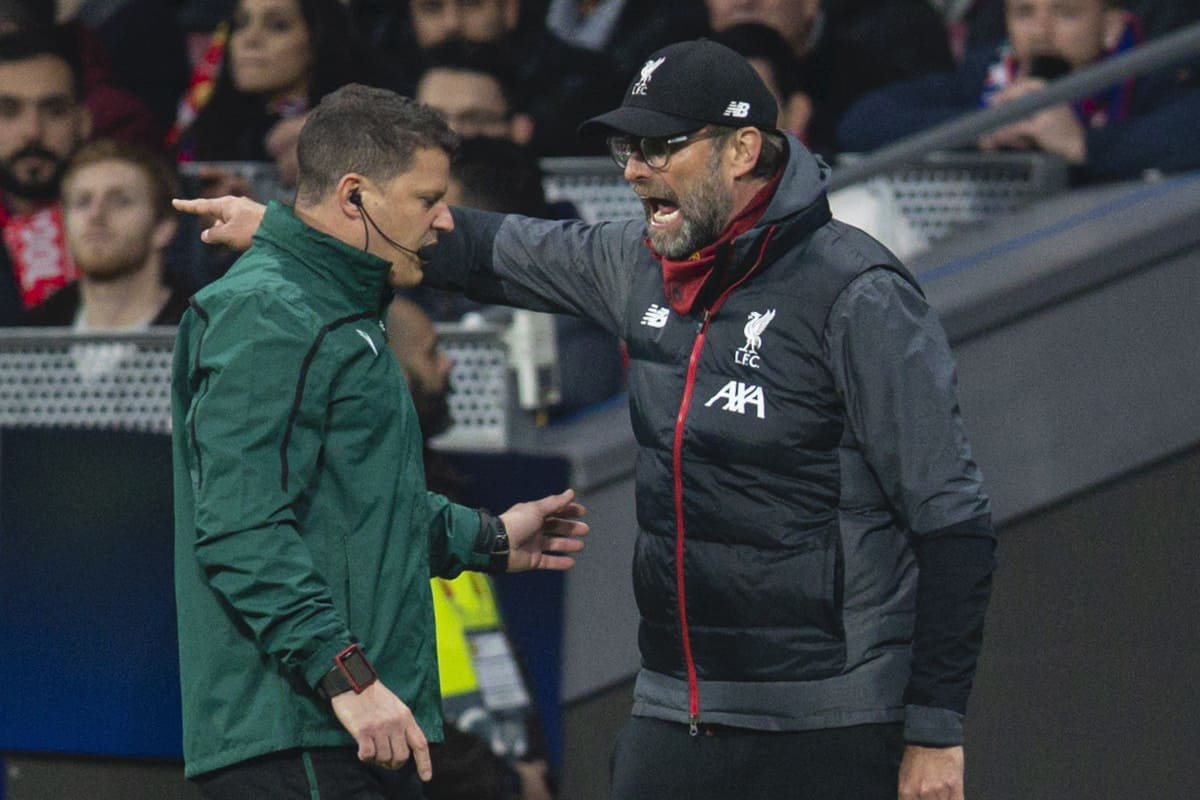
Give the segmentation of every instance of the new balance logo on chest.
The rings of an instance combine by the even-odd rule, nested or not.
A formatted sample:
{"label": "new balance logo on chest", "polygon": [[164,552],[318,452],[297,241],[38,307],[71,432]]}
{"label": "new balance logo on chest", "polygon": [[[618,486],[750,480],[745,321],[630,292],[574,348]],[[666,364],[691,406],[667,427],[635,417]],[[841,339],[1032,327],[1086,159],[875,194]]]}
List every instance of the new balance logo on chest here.
{"label": "new balance logo on chest", "polygon": [[670,312],[669,308],[652,304],[646,311],[641,319],[640,324],[646,326],[654,328],[664,328],[667,322]]}
{"label": "new balance logo on chest", "polygon": [[710,407],[720,400],[724,400],[721,410],[733,412],[745,416],[747,406],[754,406],[757,418],[765,420],[765,396],[762,388],[756,385],[743,383],[732,379],[705,403],[705,407]]}

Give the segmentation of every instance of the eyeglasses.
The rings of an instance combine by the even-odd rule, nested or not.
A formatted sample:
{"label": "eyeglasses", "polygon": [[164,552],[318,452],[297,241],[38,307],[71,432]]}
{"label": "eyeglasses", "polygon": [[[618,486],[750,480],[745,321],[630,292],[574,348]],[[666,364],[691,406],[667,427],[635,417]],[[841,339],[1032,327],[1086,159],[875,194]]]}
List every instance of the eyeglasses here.
{"label": "eyeglasses", "polygon": [[625,134],[608,137],[607,142],[611,156],[618,166],[624,169],[634,152],[638,153],[648,166],[656,170],[665,168],[673,154],[688,144],[707,138],[711,138],[720,135],[719,131],[703,128],[699,130],[670,137],[634,137]]}

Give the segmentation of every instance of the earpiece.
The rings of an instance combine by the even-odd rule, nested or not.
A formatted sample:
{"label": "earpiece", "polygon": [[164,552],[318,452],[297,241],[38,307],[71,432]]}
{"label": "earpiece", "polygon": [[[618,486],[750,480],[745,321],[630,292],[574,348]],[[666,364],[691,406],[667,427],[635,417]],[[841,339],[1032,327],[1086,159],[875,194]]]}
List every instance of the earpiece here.
{"label": "earpiece", "polygon": [[359,188],[353,188],[347,196],[349,202],[359,208],[362,215],[365,241],[363,250],[367,249],[369,242],[369,231],[367,227],[368,223],[389,245],[409,256],[418,260],[423,260],[418,251],[405,246],[394,240],[381,230],[367,212],[363,203]]}

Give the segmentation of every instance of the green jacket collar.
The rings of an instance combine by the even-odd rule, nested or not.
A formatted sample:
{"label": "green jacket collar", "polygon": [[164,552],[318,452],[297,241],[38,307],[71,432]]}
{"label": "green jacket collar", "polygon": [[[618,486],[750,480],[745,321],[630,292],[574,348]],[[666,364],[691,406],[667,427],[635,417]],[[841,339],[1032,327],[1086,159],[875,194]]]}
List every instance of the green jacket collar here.
{"label": "green jacket collar", "polygon": [[299,219],[292,210],[275,201],[270,201],[263,220],[254,236],[255,240],[283,250],[292,256],[299,267],[307,270],[319,279],[337,286],[364,309],[373,309],[378,305],[385,290],[390,269],[390,262],[347,244],[309,226]]}

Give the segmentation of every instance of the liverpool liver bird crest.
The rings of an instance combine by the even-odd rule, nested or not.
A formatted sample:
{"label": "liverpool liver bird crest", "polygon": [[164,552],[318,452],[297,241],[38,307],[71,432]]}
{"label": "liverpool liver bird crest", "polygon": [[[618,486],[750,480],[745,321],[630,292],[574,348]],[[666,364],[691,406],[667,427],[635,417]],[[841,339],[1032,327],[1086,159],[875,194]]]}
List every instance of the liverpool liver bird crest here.
{"label": "liverpool liver bird crest", "polygon": [[753,311],[749,313],[747,322],[743,331],[746,338],[746,343],[744,350],[750,353],[757,353],[762,344],[761,335],[776,315],[775,309],[771,309],[764,313]]}

